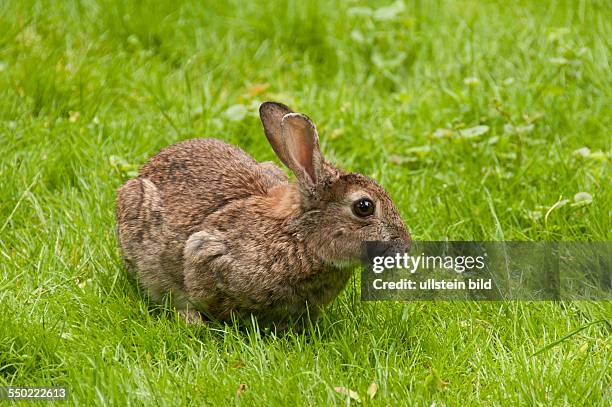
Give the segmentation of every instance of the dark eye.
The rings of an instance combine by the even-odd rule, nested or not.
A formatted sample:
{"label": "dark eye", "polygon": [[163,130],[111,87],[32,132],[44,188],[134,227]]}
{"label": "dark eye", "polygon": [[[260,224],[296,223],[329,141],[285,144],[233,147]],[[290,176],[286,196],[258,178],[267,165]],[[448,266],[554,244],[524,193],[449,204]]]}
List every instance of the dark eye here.
{"label": "dark eye", "polygon": [[353,207],[353,211],[356,216],[360,217],[364,217],[371,216],[374,212],[375,207],[373,202],[369,199],[363,198],[354,202]]}

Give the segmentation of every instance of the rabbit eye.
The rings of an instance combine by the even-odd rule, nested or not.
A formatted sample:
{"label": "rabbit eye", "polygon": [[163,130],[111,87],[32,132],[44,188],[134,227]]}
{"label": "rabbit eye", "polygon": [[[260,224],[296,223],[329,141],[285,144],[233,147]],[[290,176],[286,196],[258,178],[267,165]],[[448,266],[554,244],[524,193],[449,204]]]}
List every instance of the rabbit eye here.
{"label": "rabbit eye", "polygon": [[371,216],[374,212],[374,208],[375,210],[374,204],[371,200],[366,198],[362,198],[354,202],[353,207],[353,212],[356,216],[360,217],[364,217]]}

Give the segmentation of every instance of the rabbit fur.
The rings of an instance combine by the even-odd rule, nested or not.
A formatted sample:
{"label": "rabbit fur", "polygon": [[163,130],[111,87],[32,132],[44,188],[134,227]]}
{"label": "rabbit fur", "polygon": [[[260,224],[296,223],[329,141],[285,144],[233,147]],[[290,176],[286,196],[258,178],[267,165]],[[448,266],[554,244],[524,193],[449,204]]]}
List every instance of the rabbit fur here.
{"label": "rabbit fur", "polygon": [[[186,140],[163,149],[142,167],[137,178],[128,180],[117,192],[117,227],[119,246],[128,269],[153,301],[160,302],[168,297],[187,321],[194,322],[210,320],[229,321],[233,318],[243,321],[256,317],[260,325],[284,328],[292,324],[300,326],[307,316],[315,319],[323,307],[334,299],[346,284],[360,255],[361,242],[371,240],[408,242],[410,238],[398,211],[388,195],[375,181],[361,174],[347,172],[326,161],[320,151],[316,128],[306,116],[292,111],[282,103],[266,102],[260,106],[260,116],[266,135],[279,160],[295,174],[295,182],[290,181],[282,170],[271,162],[259,163],[239,148],[217,139],[205,138]],[[374,204],[374,212],[365,218],[354,213],[355,201],[366,198]]]}

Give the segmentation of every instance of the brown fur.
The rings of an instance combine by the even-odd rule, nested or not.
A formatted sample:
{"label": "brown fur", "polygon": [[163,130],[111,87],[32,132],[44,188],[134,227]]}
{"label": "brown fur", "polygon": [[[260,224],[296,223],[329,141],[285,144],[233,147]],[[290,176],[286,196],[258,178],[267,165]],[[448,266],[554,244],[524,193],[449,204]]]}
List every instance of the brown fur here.
{"label": "brown fur", "polygon": [[[162,150],[141,168],[138,178],[127,181],[118,191],[117,202],[118,240],[128,268],[156,302],[171,294],[174,305],[191,321],[202,321],[201,313],[207,318],[228,321],[233,315],[244,321],[256,316],[260,324],[281,327],[308,314],[313,317],[342,290],[352,272],[348,265],[358,261],[362,240],[395,240],[407,242],[409,237],[402,220],[387,193],[372,180],[360,174],[348,173],[325,161],[319,150],[316,129],[309,119],[280,104],[267,102],[259,109],[266,136],[282,162],[290,168],[297,178],[297,183],[290,183],[282,170],[270,162],[258,163],[239,148],[215,139],[192,139],[170,146]],[[352,214],[353,201],[365,197],[375,202],[376,212],[366,220]]]}

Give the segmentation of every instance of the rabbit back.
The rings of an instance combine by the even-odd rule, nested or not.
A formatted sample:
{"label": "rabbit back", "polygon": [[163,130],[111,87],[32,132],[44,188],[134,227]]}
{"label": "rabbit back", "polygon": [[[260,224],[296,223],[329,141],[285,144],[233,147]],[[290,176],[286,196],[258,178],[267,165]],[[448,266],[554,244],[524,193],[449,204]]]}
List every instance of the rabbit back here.
{"label": "rabbit back", "polygon": [[283,181],[278,176],[256,161],[241,149],[217,139],[206,138],[186,140],[163,149],[146,163],[140,170],[140,177],[147,178],[157,187],[164,207],[165,218],[169,228],[188,236],[197,231],[197,227],[205,218],[230,202],[255,195],[265,195],[270,188]]}

